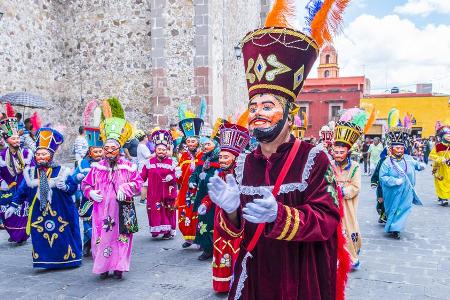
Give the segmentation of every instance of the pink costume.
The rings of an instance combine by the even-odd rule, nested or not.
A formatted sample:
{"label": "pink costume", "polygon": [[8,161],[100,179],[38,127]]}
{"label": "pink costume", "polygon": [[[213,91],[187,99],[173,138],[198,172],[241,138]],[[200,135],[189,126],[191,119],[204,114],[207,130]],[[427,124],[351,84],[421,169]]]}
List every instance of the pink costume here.
{"label": "pink costume", "polygon": [[[174,206],[177,192],[175,169],[177,164],[171,158],[167,157],[161,160],[154,156],[142,169],[141,176],[144,181],[148,179],[147,204],[147,211],[151,236],[156,236],[160,234],[170,234],[171,236],[175,235],[176,229],[176,215]],[[165,180],[168,175],[171,180],[167,181]]]}
{"label": "pink costume", "polygon": [[89,198],[90,191],[95,190],[100,190],[103,197],[101,202],[94,202],[92,217],[92,253],[94,261],[93,268],[93,273],[99,274],[110,271],[129,271],[132,247],[132,234],[119,234],[119,204],[116,198],[116,194],[121,186],[125,193],[128,199],[140,193],[143,182],[136,168],[136,166],[122,157],[119,157],[116,165],[113,170],[110,168],[109,161],[105,159],[97,163],[92,164],[90,171],[81,184],[82,190],[85,196]]}

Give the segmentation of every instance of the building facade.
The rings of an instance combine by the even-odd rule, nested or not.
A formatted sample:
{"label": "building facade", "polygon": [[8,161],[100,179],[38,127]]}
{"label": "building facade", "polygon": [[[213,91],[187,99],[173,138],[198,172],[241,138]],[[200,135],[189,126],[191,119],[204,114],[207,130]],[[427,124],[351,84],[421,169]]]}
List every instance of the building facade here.
{"label": "building facade", "polygon": [[370,93],[370,81],[363,76],[345,77],[339,77],[338,53],[333,46],[327,46],[321,51],[319,60],[320,63],[317,70],[318,74],[318,78],[310,78],[306,79],[302,92],[298,97],[296,102],[300,107],[300,111],[305,111],[308,117],[308,129],[305,135],[307,137],[319,137],[320,128],[332,120],[336,121],[340,110],[355,107],[359,107],[361,98]]}
{"label": "building facade", "polygon": [[[208,100],[208,122],[219,116],[233,115],[243,110],[248,102],[243,62],[236,54],[235,47],[247,32],[259,26],[264,19],[270,6],[270,0],[251,0],[245,1],[225,0],[221,1],[201,0],[40,0],[31,1],[5,0],[0,2],[0,10],[3,14],[0,26],[0,94],[17,91],[25,91],[42,96],[49,101],[52,109],[40,112],[44,122],[63,129],[68,139],[63,148],[67,152],[82,120],[81,115],[87,102],[92,99],[103,99],[114,95],[122,101],[128,118],[142,128],[146,129],[154,125],[166,126],[177,121],[176,109],[183,102],[196,113],[202,95]],[[24,110],[25,117],[32,113],[28,110]]]}
{"label": "building facade", "polygon": [[370,133],[374,135],[383,135],[387,125],[387,116],[390,109],[397,108],[400,112],[402,118],[407,114],[413,115],[413,135],[424,138],[435,135],[435,127],[436,121],[447,119],[450,115],[450,96],[446,95],[421,94],[413,93],[406,93],[404,94],[372,95],[361,99],[361,104],[372,104],[375,108],[377,112],[377,126],[372,129]]}

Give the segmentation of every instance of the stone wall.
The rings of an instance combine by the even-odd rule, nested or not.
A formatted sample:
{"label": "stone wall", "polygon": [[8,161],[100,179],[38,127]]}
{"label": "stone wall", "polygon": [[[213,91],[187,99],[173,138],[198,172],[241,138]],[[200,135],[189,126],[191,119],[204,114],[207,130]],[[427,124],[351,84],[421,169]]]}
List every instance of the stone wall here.
{"label": "stone wall", "polygon": [[270,0],[250,0],[246,1],[228,0],[34,0],[5,0],[0,3],[0,11],[5,13],[0,25],[0,94],[15,91],[26,91],[40,95],[50,101],[53,109],[41,113],[45,123],[49,122],[66,132],[67,140],[64,149],[66,154],[82,121],[81,114],[88,100],[116,96],[122,101],[129,119],[138,123],[141,128],[148,128],[157,124],[164,126],[178,121],[177,108],[180,103],[185,103],[197,114],[201,96],[206,97],[209,106],[207,122],[211,123],[216,117],[232,115],[242,111],[248,101],[242,59],[237,59],[234,48],[247,32],[259,26]]}

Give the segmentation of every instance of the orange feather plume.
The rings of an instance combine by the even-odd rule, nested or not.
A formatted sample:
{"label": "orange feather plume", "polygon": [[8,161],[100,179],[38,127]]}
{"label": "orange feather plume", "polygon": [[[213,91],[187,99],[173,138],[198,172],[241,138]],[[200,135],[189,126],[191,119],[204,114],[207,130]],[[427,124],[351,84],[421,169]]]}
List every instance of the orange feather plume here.
{"label": "orange feather plume", "polygon": [[302,111],[303,121],[304,126],[307,130],[308,126],[308,120],[307,113],[304,111]]}
{"label": "orange feather plume", "polygon": [[324,43],[331,43],[333,35],[337,33],[340,28],[342,21],[343,12],[351,0],[325,0],[321,8],[317,13],[311,23],[311,34],[312,38],[316,41],[320,48]]}
{"label": "orange feather plume", "polygon": [[108,101],[107,100],[103,100],[102,103],[102,109],[103,115],[105,119],[112,118],[112,112],[111,107]]}
{"label": "orange feather plume", "polygon": [[366,134],[369,130],[375,121],[376,119],[376,112],[374,107],[372,106],[370,113],[370,115],[368,119],[367,123],[364,129],[364,133]]}
{"label": "orange feather plume", "polygon": [[241,114],[236,123],[236,124],[245,128],[247,128],[249,112],[248,108],[244,113]]}
{"label": "orange feather plume", "polygon": [[295,13],[296,9],[295,4],[295,0],[276,0],[267,16],[265,23],[265,27],[278,27],[293,28],[288,19],[295,17]]}

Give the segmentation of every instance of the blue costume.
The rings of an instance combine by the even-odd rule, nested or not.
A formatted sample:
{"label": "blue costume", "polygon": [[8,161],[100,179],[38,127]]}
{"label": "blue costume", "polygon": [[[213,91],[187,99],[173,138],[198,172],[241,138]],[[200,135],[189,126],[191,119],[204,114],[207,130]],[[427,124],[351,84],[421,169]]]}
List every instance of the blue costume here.
{"label": "blue costume", "polygon": [[[385,212],[387,216],[387,221],[385,227],[385,232],[400,232],[404,229],[406,220],[411,211],[412,204],[422,205],[420,200],[413,187],[415,184],[415,171],[423,170],[423,166],[409,155],[405,154],[402,159],[398,160],[391,157],[385,159],[381,167],[379,175],[382,186],[384,202]],[[402,179],[402,183],[398,185],[398,179]]]}
{"label": "blue costume", "polygon": [[[27,226],[27,232],[31,235],[33,250],[32,248],[33,267],[38,268],[56,269],[80,266],[83,259],[81,253],[82,249],[77,210],[71,196],[75,193],[77,186],[70,175],[68,169],[51,164],[45,166],[27,167],[24,171],[24,180],[19,186],[11,202],[11,207],[17,207],[25,201],[31,202]],[[38,149],[47,149],[53,154],[58,147],[63,141],[63,136],[55,130],[48,128],[41,128],[37,134],[38,138],[36,143]]]}

